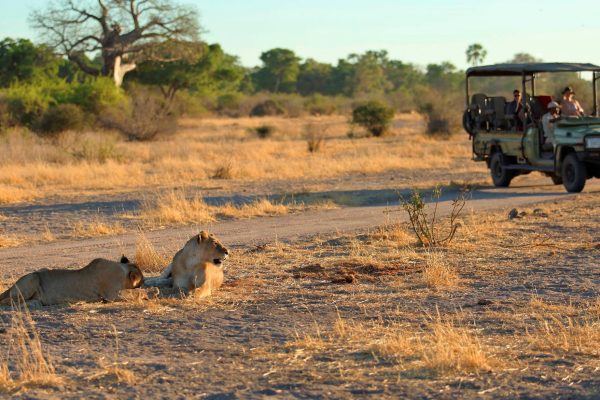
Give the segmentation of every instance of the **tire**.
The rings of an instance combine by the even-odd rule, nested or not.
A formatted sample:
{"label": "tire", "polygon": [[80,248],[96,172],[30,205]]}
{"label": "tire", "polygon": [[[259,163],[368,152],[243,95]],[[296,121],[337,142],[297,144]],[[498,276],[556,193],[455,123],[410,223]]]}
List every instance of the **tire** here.
{"label": "tire", "polygon": [[505,162],[505,158],[501,151],[497,151],[492,154],[490,161],[490,171],[493,183],[497,187],[508,187],[511,181],[515,175],[515,171],[511,170],[504,169],[503,167],[506,163]]}
{"label": "tire", "polygon": [[553,175],[550,175],[552,181],[554,185],[559,185],[563,184],[563,179],[562,177],[555,174],[551,174]]}
{"label": "tire", "polygon": [[587,174],[585,164],[578,159],[576,153],[569,153],[562,162],[562,171],[563,184],[566,190],[571,193],[578,193],[582,191],[586,182]]}
{"label": "tire", "polygon": [[475,132],[475,126],[474,128],[475,123],[472,118],[469,110],[466,110],[463,115],[463,119],[462,121],[464,130],[471,136],[474,136]]}

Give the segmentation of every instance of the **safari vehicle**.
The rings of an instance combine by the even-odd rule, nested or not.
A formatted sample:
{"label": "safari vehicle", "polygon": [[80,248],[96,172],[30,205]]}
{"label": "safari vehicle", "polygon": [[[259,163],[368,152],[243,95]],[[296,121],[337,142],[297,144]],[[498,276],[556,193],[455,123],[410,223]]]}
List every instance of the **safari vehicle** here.
{"label": "safari vehicle", "polygon": [[[463,125],[472,140],[473,161],[485,161],[489,167],[494,185],[500,187],[507,187],[515,176],[538,171],[551,178],[554,184],[563,184],[568,192],[580,192],[584,187],[587,179],[594,177],[600,178],[600,118],[598,117],[597,82],[600,78],[600,67],[592,64],[562,63],[528,63],[524,64],[501,64],[469,68],[466,72],[466,98],[467,108],[463,116]],[[544,134],[541,119],[547,111],[547,105],[554,99],[548,94],[538,95],[535,89],[536,77],[539,73],[578,72],[586,71],[592,73],[593,101],[593,110],[591,116],[558,119],[554,128],[555,145],[544,144]],[[514,116],[507,113],[507,103],[504,97],[477,93],[470,95],[469,82],[473,77],[495,78],[493,77],[522,77],[522,112],[520,118],[521,124],[517,124]]]}

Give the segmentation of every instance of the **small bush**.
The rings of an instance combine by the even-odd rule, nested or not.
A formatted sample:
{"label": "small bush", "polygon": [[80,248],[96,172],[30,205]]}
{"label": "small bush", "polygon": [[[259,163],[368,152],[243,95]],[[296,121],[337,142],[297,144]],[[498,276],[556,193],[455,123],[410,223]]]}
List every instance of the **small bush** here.
{"label": "small bush", "polygon": [[32,126],[40,118],[50,105],[56,103],[51,95],[43,89],[42,85],[26,85],[16,84],[5,90],[5,99],[7,106],[9,117],[13,124],[20,124],[28,126]]}
{"label": "small bush", "polygon": [[258,117],[265,116],[273,116],[284,115],[286,112],[279,102],[271,99],[268,99],[254,106],[250,112],[250,116],[254,116]]}
{"label": "small bush", "polygon": [[321,115],[330,115],[334,114],[337,110],[337,105],[335,99],[331,97],[327,97],[319,94],[315,94],[305,101],[304,105],[306,110],[309,114],[318,116]]}
{"label": "small bush", "polygon": [[352,113],[352,123],[361,126],[371,133],[374,136],[379,137],[386,133],[390,125],[394,115],[394,110],[379,102],[375,101],[370,101],[362,105],[355,107]]}
{"label": "small bush", "polygon": [[213,179],[221,179],[225,180],[232,179],[233,177],[233,166],[231,162],[227,162],[217,167],[211,177]]}
{"label": "small bush", "polygon": [[307,143],[307,147],[309,152],[314,153],[320,151],[324,143],[325,133],[328,128],[329,127],[317,124],[307,124],[305,127],[305,138]]}
{"label": "small bush", "polygon": [[216,107],[219,114],[231,117],[239,117],[241,114],[240,110],[241,108],[241,104],[244,98],[244,95],[237,93],[231,93],[222,95],[217,98],[217,103]]}
{"label": "small bush", "polygon": [[85,115],[79,107],[73,104],[59,104],[59,105],[48,108],[41,117],[37,129],[42,135],[53,136],[64,131],[71,130],[81,130],[85,124]]}
{"label": "small bush", "polygon": [[272,136],[275,131],[275,127],[268,125],[262,125],[260,126],[253,129],[253,130],[259,138],[264,139],[265,139]]}
{"label": "small bush", "polygon": [[147,141],[153,140],[160,136],[166,136],[175,133],[177,128],[177,118],[176,114],[170,111],[162,99],[147,90],[142,90],[138,89],[131,94],[130,106],[124,109],[111,108],[104,111],[99,118],[102,125],[107,128],[111,129],[115,129],[126,135],[129,140]]}

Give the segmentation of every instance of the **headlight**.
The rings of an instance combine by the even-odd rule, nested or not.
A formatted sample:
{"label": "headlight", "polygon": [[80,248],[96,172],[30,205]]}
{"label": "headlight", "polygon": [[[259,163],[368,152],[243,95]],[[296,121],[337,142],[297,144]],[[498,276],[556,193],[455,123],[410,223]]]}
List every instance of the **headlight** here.
{"label": "headlight", "polygon": [[585,140],[585,145],[586,149],[600,149],[600,137],[586,137]]}

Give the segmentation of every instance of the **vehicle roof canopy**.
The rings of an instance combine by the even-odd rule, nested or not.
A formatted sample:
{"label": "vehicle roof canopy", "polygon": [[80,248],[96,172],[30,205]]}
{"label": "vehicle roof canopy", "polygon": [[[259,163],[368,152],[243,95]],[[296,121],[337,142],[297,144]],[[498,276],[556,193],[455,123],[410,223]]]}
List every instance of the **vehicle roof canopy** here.
{"label": "vehicle roof canopy", "polygon": [[591,71],[600,72],[600,66],[588,63],[524,63],[522,64],[499,64],[474,67],[467,69],[466,74],[467,78],[474,76],[520,76],[524,73],[526,75],[531,75],[544,72],[572,72]]}

